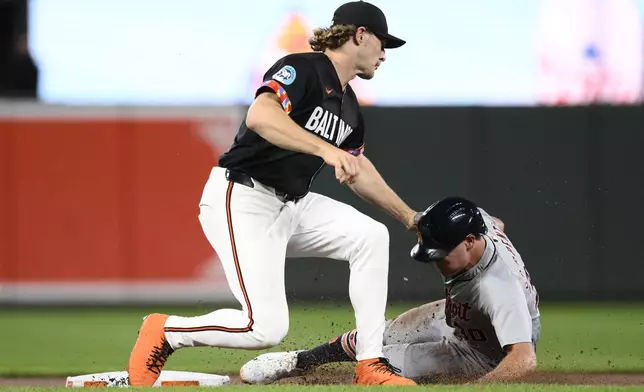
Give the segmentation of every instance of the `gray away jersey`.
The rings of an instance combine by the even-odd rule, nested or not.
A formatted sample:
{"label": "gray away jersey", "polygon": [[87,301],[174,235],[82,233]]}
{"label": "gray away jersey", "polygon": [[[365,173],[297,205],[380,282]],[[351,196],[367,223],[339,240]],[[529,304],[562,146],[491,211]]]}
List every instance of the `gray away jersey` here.
{"label": "gray away jersey", "polygon": [[445,278],[446,302],[445,312],[447,324],[454,329],[454,336],[459,340],[489,359],[492,364],[497,363],[505,356],[503,346],[526,342],[536,344],[539,333],[538,293],[532,283],[520,255],[506,235],[496,226],[494,221],[484,210],[480,209],[489,232],[484,237],[486,241],[486,247],[480,262],[470,270],[450,278]]}

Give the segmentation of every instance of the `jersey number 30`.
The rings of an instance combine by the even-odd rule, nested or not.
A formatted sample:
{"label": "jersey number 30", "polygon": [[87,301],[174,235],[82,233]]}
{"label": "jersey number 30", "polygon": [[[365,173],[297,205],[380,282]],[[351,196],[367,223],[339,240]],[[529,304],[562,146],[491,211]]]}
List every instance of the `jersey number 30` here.
{"label": "jersey number 30", "polygon": [[455,330],[454,334],[458,338],[462,340],[472,341],[479,342],[483,342],[488,340],[484,332],[477,328],[473,328],[465,329],[458,323],[454,322]]}

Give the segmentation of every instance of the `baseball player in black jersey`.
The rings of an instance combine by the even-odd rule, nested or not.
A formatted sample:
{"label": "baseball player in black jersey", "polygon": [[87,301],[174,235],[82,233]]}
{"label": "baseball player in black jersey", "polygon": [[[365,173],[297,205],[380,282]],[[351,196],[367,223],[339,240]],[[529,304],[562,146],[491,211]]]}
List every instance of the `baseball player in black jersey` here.
{"label": "baseball player in black jersey", "polygon": [[371,80],[385,57],[385,49],[401,47],[404,41],[389,34],[385,16],[379,8],[367,2],[357,1],[344,4],[336,10],[330,27],[315,30],[309,42],[315,52],[288,55],[280,59],[267,71],[230,150],[221,156],[217,167],[213,168],[202,195],[199,218],[205,235],[219,256],[232,292],[243,310],[225,309],[195,317],[154,314],[146,317],[130,357],[128,368],[131,385],[153,385],[167,359],[175,350],[185,347],[205,346],[247,349],[263,349],[278,345],[289,329],[289,316],[284,284],[285,257],[321,257],[348,261],[350,268],[349,294],[355,312],[356,328],[361,337],[356,348],[355,383],[414,385],[414,381],[398,375],[383,354],[389,254],[389,235],[385,226],[345,204],[308,190],[324,165],[333,167],[338,180],[364,199],[380,207],[412,230],[418,213],[407,206],[385,182],[365,154],[365,127],[356,96],[348,83],[355,77]]}

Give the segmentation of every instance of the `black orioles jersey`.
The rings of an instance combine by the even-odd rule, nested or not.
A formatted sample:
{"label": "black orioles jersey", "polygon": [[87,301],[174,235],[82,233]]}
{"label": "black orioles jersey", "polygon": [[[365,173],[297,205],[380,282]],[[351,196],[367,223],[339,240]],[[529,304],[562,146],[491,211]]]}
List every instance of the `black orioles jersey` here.
{"label": "black orioles jersey", "polygon": [[[364,124],[357,99],[349,84],[344,91],[331,60],[323,52],[289,54],[276,62],[265,74],[263,83],[256,92],[256,96],[267,91],[276,94],[285,112],[301,127],[328,142],[355,155],[359,155],[364,150]],[[277,190],[297,197],[304,196],[308,191],[314,179],[325,164],[323,159],[316,156],[283,149],[272,144],[247,127],[244,119],[230,149],[219,158],[219,166],[247,174],[260,182]]]}

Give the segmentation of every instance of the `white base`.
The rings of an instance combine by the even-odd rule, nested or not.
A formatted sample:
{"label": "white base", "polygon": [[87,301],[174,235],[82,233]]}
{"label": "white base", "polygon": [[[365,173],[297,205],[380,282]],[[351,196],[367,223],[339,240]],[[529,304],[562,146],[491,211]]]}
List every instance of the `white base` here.
{"label": "white base", "polygon": [[[181,371],[169,371],[163,370],[157,381],[155,382],[154,387],[174,386],[207,386],[212,387],[226,385],[230,384],[230,378],[226,376],[211,374]],[[98,373],[67,377],[66,384],[67,387],[129,387],[129,379],[127,371],[116,371],[112,372]]]}

